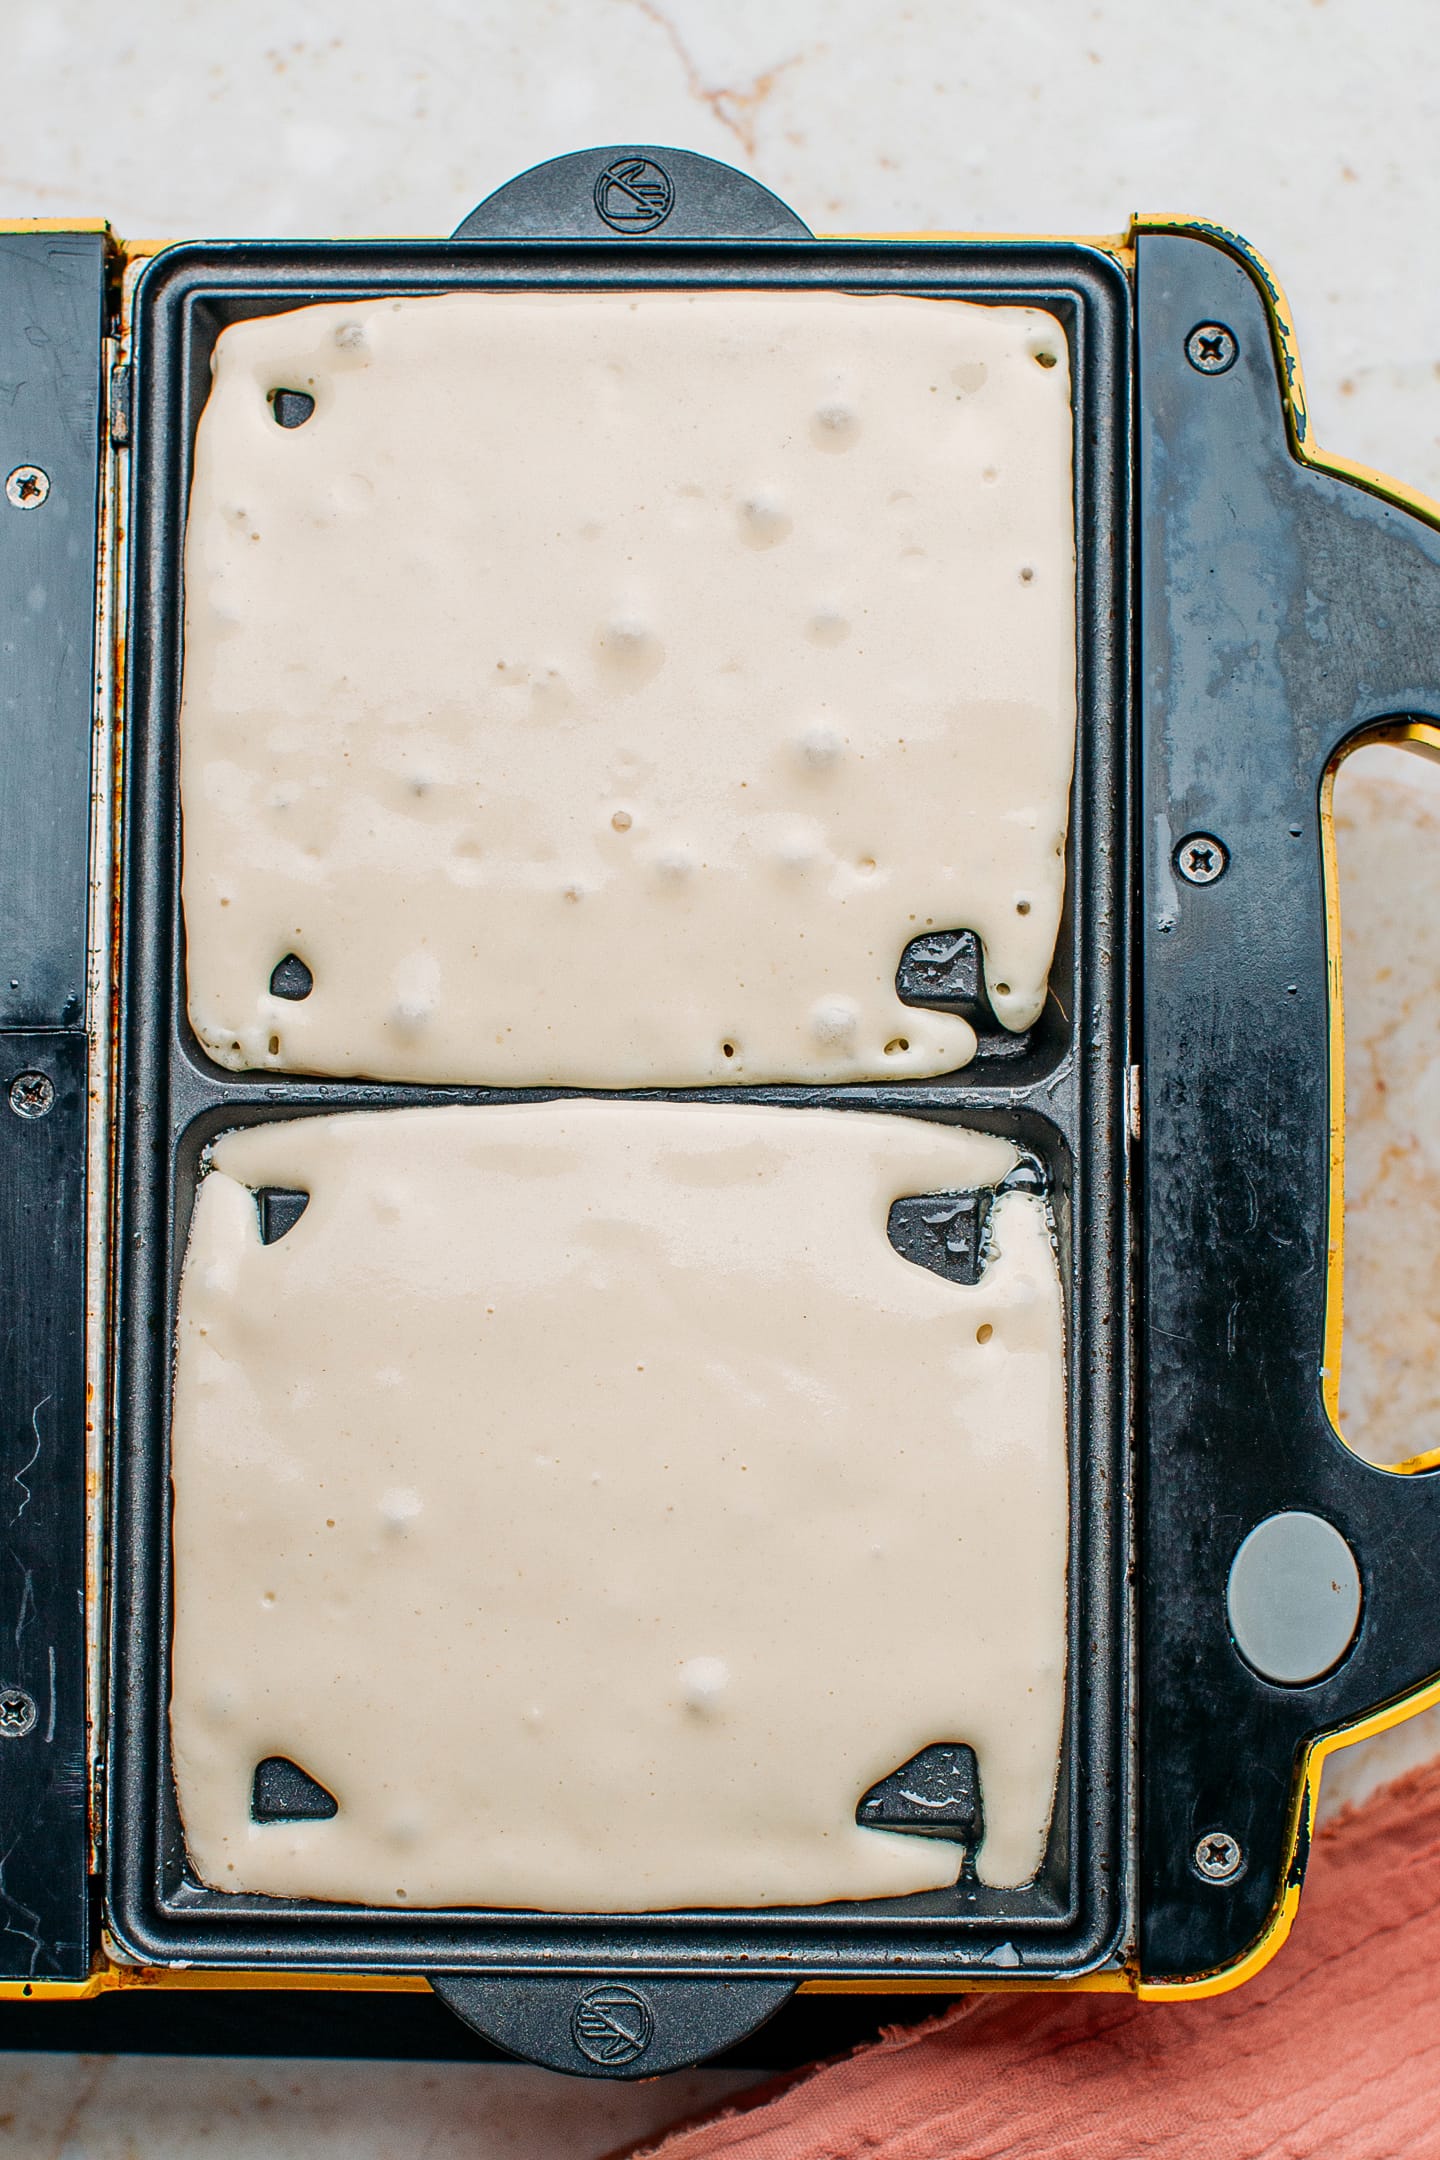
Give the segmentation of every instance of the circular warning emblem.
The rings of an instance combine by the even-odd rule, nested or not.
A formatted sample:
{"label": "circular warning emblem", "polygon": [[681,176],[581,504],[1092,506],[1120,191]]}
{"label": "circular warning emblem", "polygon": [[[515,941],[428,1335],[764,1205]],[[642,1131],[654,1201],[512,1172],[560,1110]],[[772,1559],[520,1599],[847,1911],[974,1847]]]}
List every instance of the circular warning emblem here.
{"label": "circular warning emblem", "polygon": [[616,160],[598,176],[594,190],[595,205],[600,218],[615,231],[626,234],[641,234],[657,228],[672,210],[675,192],[667,172],[652,160],[634,155]]}
{"label": "circular warning emblem", "polygon": [[613,1983],[592,1987],[579,1997],[571,2017],[571,2034],[577,2048],[593,2063],[609,2067],[623,2066],[637,2059],[649,2045],[654,2033],[654,2020],[649,2005],[641,1995],[625,1985]]}

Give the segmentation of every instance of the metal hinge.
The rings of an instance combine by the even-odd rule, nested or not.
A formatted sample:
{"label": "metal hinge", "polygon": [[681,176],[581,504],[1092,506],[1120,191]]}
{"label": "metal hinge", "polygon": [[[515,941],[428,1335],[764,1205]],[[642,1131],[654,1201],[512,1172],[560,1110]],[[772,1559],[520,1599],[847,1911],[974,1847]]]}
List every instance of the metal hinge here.
{"label": "metal hinge", "polygon": [[91,1763],[91,1818],[92,1840],[98,1864],[102,1866],[106,1841],[106,1822],[107,1794],[106,1763],[104,1757],[98,1757]]}
{"label": "metal hinge", "polygon": [[133,372],[131,363],[125,362],[112,368],[110,380],[109,416],[111,442],[118,446],[128,446],[131,437]]}

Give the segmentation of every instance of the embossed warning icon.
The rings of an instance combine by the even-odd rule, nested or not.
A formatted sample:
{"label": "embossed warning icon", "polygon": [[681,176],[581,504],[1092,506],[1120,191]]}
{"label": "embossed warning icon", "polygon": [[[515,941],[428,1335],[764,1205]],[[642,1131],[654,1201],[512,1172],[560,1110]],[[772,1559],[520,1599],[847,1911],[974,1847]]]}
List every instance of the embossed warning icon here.
{"label": "embossed warning icon", "polygon": [[591,2061],[611,2068],[632,2062],[648,2048],[654,2032],[654,2019],[647,2001],[634,1990],[617,1982],[593,1987],[580,1996],[571,2015],[571,2031],[576,2047]]}
{"label": "embossed warning icon", "polygon": [[634,155],[615,160],[597,178],[593,194],[598,215],[613,229],[626,234],[646,233],[660,225],[670,212],[674,201],[674,188],[666,171],[652,160]]}

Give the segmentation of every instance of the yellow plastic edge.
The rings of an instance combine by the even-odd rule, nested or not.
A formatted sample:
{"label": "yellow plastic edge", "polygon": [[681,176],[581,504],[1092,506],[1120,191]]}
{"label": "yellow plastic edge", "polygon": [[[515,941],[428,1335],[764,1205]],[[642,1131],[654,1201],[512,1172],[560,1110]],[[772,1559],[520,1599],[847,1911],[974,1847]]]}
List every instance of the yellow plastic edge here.
{"label": "yellow plastic edge", "polygon": [[20,236],[29,234],[50,232],[63,233],[98,233],[115,238],[108,220],[76,218],[0,220],[0,236]]}
{"label": "yellow plastic edge", "polygon": [[1131,234],[1083,235],[1036,232],[995,233],[958,230],[907,230],[854,232],[817,232],[814,237],[823,241],[852,241],[868,243],[964,244],[1017,246],[1032,245],[1062,245],[1088,248],[1111,255],[1128,267],[1133,267],[1133,243]]}
{"label": "yellow plastic edge", "polygon": [[205,1991],[313,1991],[426,1992],[430,1982],[417,1974],[383,1975],[285,1970],[227,1970],[212,1968],[161,1968],[117,1962],[103,1957],[84,1981],[0,1981],[0,2001],[30,1999],[37,2001],[76,2002],[119,1991],[142,1989]]}
{"label": "yellow plastic edge", "polygon": [[974,1973],[946,1977],[908,1978],[811,1979],[802,1982],[796,1992],[805,1995],[926,1996],[951,1997],[981,1993],[1013,1994],[1080,1993],[1136,1994],[1139,1990],[1135,1973],[1128,1968],[1103,1971],[1062,1980],[1027,1978],[1023,1975],[991,1978]]}

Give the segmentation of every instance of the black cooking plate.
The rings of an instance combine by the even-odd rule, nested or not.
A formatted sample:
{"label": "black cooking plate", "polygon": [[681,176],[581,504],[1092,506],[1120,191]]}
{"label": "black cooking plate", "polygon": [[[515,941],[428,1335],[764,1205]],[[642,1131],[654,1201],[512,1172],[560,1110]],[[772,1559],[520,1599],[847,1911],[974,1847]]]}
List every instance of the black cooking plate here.
{"label": "black cooking plate", "polygon": [[[191,245],[163,251],[135,294],[133,368],[112,405],[131,443],[114,1261],[104,1919],[119,1950],[150,1965],[428,1976],[461,2015],[517,2053],[585,2074],[646,2074],[717,2051],[809,1980],[873,1987],[1138,1974],[1161,1985],[1232,1967],[1270,1927],[1294,1866],[1296,1782],[1306,1740],[1418,1687],[1440,1663],[1435,1482],[1379,1473],[1344,1450],[1321,1407],[1330,1139],[1320,778],[1338,744],[1373,723],[1440,711],[1438,540],[1415,515],[1298,462],[1287,439],[1271,320],[1253,264],[1223,234],[1142,233],[1134,272],[1081,243],[821,241],[753,181],[684,152],[598,150],[541,167],[489,199],[450,242]],[[1046,1178],[1066,1284],[1072,1511],[1066,1737],[1049,1851],[1034,1885],[786,1911],[620,1916],[375,1910],[210,1892],[187,1871],[168,1755],[169,1379],[176,1287],[202,1148],[230,1125],[352,1107],[516,1100],[576,1091],[433,1088],[224,1073],[204,1056],[186,1022],[175,747],[181,659],[181,560],[191,452],[217,333],[235,319],[327,299],[446,290],[702,287],[900,291],[1048,308],[1066,328],[1074,384],[1080,711],[1064,916],[1045,1019],[1013,1056],[998,1043],[955,1076],[883,1086],[658,1091],[965,1121],[1016,1138]],[[6,1339],[0,1373],[11,1430],[26,1435],[38,1400],[81,1416],[83,1054],[75,992],[76,729],[89,726],[76,686],[40,645],[21,651],[47,698],[48,764],[27,712],[13,767],[55,832],[52,905],[19,942],[38,989],[7,1009],[12,1068],[53,1072],[58,1092],[44,1116],[5,1119],[6,1174],[28,1249],[2,1246],[0,1288],[36,1326]],[[11,1552],[45,1580],[51,1711],[0,1753],[26,1824],[4,1877],[6,1971],[31,1981],[81,1976],[91,1959],[82,1700],[83,1493],[73,1456],[42,1449]],[[1358,1634],[1329,1675],[1299,1687],[1264,1678],[1236,1649],[1225,1601],[1233,1554],[1254,1525],[1287,1510],[1323,1515],[1351,1545],[1364,1589]],[[26,274],[79,356],[87,333],[74,294],[103,296],[103,250],[80,242],[26,258]],[[93,513],[99,368],[93,342],[80,426],[54,452],[74,535]],[[13,1688],[46,1702],[41,1629],[17,1634]],[[10,552],[0,553],[0,619],[29,636]],[[72,625],[95,567],[71,551]],[[595,2021],[623,2033],[608,2054],[585,2043]]]}

